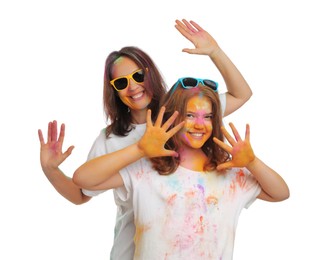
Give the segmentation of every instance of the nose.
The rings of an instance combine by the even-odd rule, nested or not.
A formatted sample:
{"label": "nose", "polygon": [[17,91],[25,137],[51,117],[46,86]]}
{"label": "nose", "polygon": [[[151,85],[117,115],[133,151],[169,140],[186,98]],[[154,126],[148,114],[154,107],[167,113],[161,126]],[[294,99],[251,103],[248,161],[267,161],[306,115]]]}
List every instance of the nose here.
{"label": "nose", "polygon": [[196,117],[198,118],[195,118],[194,127],[198,129],[202,129],[204,126],[204,118],[200,117]]}
{"label": "nose", "polygon": [[127,86],[128,91],[134,91],[137,87],[138,89],[138,84],[131,78],[129,78],[128,81],[128,88]]}

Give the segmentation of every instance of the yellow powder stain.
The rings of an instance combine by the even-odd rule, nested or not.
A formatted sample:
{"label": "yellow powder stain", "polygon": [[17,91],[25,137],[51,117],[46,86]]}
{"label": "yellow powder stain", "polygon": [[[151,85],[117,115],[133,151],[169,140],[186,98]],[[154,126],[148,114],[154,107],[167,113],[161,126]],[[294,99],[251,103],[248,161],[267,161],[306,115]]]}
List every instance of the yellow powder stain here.
{"label": "yellow powder stain", "polygon": [[144,232],[145,232],[151,228],[147,225],[142,225],[138,223],[134,224],[136,225],[136,230],[134,240],[136,247],[135,252],[135,256],[140,256],[140,247],[138,246],[140,242],[142,236]]}
{"label": "yellow powder stain", "polygon": [[214,205],[218,204],[218,199],[214,196],[208,196],[206,199],[206,203],[209,204],[213,204]]}

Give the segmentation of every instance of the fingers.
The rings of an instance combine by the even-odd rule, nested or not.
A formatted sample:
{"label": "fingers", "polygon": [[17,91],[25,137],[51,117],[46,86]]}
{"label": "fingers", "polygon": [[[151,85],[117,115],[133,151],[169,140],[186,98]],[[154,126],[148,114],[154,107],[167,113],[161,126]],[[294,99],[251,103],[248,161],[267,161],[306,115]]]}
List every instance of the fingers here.
{"label": "fingers", "polygon": [[160,109],[159,113],[155,122],[154,126],[159,127],[161,127],[164,113],[165,113],[165,108],[163,105]]}
{"label": "fingers", "polygon": [[216,167],[217,171],[221,171],[226,169],[231,168],[234,166],[232,162],[230,161],[220,164]]}
{"label": "fingers", "polygon": [[41,146],[42,145],[46,144],[44,142],[44,140],[43,135],[41,130],[39,128],[38,130],[38,135]]}
{"label": "fingers", "polygon": [[190,33],[188,29],[181,21],[177,20],[176,19],[176,23],[175,27],[183,36],[189,40],[190,40]]}
{"label": "fingers", "polygon": [[64,155],[64,160],[71,154],[74,148],[74,146],[70,146],[65,152]]}
{"label": "fingers", "polygon": [[146,122],[146,126],[148,127],[152,126],[152,122],[151,113],[152,113],[150,109],[147,110]]}
{"label": "fingers", "polygon": [[245,141],[246,140],[250,141],[250,128],[249,124],[246,124]]}
{"label": "fingers", "polygon": [[[47,143],[53,142],[57,142],[57,121],[55,120],[53,121],[48,123],[47,139]],[[63,141],[65,134],[65,125],[63,124],[62,123],[60,131],[60,135],[58,141],[63,142]],[[39,139],[41,144],[45,144],[42,132],[39,128],[38,133]]]}
{"label": "fingers", "polygon": [[176,151],[172,150],[165,150],[165,151],[163,155],[163,156],[167,156],[178,157],[179,155]]}
{"label": "fingers", "polygon": [[235,137],[235,140],[238,141],[242,140],[237,130],[233,124],[234,123],[229,123],[230,126]]}
{"label": "fingers", "polygon": [[56,141],[57,139],[57,122],[55,119],[51,124],[51,130],[50,139],[51,137],[50,141]]}
{"label": "fingers", "polygon": [[198,31],[196,30],[195,29],[191,24],[192,23],[190,23],[185,19],[182,20],[185,25],[189,31],[193,33],[194,33]]}
{"label": "fingers", "polygon": [[[163,130],[167,131],[174,122],[179,114],[178,111],[175,111],[166,122],[162,125],[163,117],[165,112],[165,108],[163,105],[160,109],[158,116],[154,124],[154,127],[158,127],[163,129]],[[151,121],[151,118],[148,119]]]}
{"label": "fingers", "polygon": [[168,131],[169,136],[171,137],[175,134],[181,129],[184,127],[185,123],[185,121],[180,122],[178,125],[177,125]]}
{"label": "fingers", "polygon": [[64,141],[65,131],[65,124],[61,124],[60,133],[58,140],[60,147],[61,150],[63,142]]}
{"label": "fingers", "polygon": [[[229,123],[230,126],[235,137],[236,141],[241,141],[242,139],[238,132],[233,123]],[[249,142],[250,138],[250,125],[248,124],[246,124],[245,139],[246,140],[248,140]]]}
{"label": "fingers", "polygon": [[223,134],[227,140],[231,145],[234,145],[236,142],[233,138],[228,132],[224,126],[223,127],[222,125],[221,130]]}
{"label": "fingers", "polygon": [[47,138],[47,142],[48,144],[51,140],[52,128],[52,122],[49,122],[48,125]]}
{"label": "fingers", "polygon": [[199,31],[204,31],[204,29],[199,25],[195,22],[194,21],[190,21],[191,24]]}
{"label": "fingers", "polygon": [[231,154],[233,149],[232,147],[219,140],[218,138],[214,137],[213,140],[218,146],[226,151]]}
{"label": "fingers", "polygon": [[167,121],[163,124],[162,128],[165,130],[169,129],[169,127],[173,124],[179,113],[177,112],[179,111],[175,111]]}
{"label": "fingers", "polygon": [[183,20],[181,21],[177,19],[175,20],[176,24],[176,28],[184,31],[187,32],[189,31],[188,24],[188,23],[185,19],[181,19]]}

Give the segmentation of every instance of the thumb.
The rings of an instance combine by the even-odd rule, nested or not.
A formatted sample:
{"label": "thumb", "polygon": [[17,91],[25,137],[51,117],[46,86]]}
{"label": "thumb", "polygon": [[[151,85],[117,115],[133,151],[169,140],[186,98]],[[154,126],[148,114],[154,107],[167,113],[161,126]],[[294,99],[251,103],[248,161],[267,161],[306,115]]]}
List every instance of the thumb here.
{"label": "thumb", "polygon": [[164,156],[167,156],[178,157],[179,155],[176,151],[172,150],[166,150],[164,154]]}
{"label": "thumb", "polygon": [[228,162],[227,162],[220,164],[215,168],[219,171],[225,170],[232,167],[233,165],[234,164],[230,161]]}
{"label": "thumb", "polygon": [[65,152],[64,155],[65,160],[68,156],[70,156],[74,148],[74,146],[70,146]]}
{"label": "thumb", "polygon": [[190,54],[199,54],[197,50],[195,49],[184,48],[182,51]]}

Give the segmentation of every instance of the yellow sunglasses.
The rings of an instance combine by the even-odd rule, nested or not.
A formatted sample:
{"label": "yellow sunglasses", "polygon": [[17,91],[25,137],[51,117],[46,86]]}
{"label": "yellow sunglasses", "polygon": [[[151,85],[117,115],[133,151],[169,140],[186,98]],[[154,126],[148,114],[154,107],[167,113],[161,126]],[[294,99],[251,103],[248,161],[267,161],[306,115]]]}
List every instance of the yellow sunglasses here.
{"label": "yellow sunglasses", "polygon": [[142,69],[138,69],[132,73],[125,76],[119,77],[114,79],[110,81],[110,84],[118,91],[124,90],[129,84],[129,79],[133,79],[137,84],[140,84],[144,82],[144,72]]}

